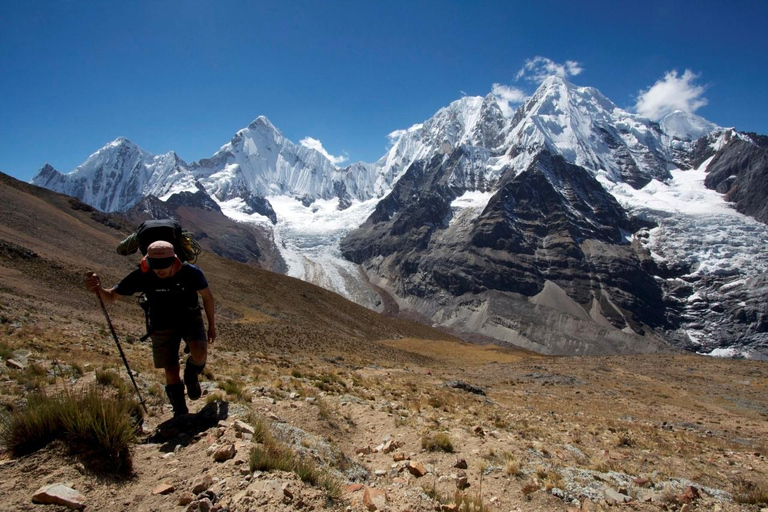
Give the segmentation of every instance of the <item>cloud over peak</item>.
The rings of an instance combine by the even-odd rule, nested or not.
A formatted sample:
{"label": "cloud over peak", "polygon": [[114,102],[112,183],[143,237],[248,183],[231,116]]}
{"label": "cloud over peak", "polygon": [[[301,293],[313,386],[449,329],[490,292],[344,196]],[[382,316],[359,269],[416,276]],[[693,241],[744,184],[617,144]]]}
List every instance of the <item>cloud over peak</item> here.
{"label": "cloud over peak", "polygon": [[541,56],[537,56],[526,60],[523,66],[517,73],[515,79],[516,81],[523,79],[533,82],[540,83],[548,77],[554,75],[564,78],[578,75],[583,72],[583,67],[576,61],[568,60],[564,63],[558,63],[548,58]]}
{"label": "cloud over peak", "polygon": [[327,151],[323,146],[320,140],[310,137],[306,137],[300,141],[300,144],[306,148],[313,149],[319,152],[335,165],[338,165],[348,160],[348,155],[346,154],[339,156],[334,156],[327,152]]}
{"label": "cloud over peak", "polygon": [[512,87],[497,83],[494,83],[491,91],[503,113],[507,117],[511,117],[515,111],[514,106],[524,102],[528,97],[524,91],[516,87]]}
{"label": "cloud over peak", "polygon": [[693,83],[701,76],[694,73],[690,70],[686,69],[680,77],[676,70],[668,71],[664,77],[647,89],[639,91],[635,109],[638,114],[653,120],[658,120],[677,109],[689,113],[693,113],[698,109],[706,105],[708,101],[703,95],[706,87]]}

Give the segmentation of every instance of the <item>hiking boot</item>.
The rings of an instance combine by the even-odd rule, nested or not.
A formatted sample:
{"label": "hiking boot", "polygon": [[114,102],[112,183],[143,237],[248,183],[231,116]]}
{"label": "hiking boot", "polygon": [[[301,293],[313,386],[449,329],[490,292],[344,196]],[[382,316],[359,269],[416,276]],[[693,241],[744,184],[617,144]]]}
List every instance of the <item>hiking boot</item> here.
{"label": "hiking boot", "polygon": [[184,394],[184,382],[179,382],[175,384],[165,386],[165,390],[168,397],[173,408],[174,417],[175,417],[189,413]]}
{"label": "hiking boot", "polygon": [[205,364],[199,366],[193,363],[191,356],[187,359],[184,371],[184,383],[187,388],[187,395],[192,400],[196,400],[200,398],[202,393],[198,377],[199,374],[203,371]]}

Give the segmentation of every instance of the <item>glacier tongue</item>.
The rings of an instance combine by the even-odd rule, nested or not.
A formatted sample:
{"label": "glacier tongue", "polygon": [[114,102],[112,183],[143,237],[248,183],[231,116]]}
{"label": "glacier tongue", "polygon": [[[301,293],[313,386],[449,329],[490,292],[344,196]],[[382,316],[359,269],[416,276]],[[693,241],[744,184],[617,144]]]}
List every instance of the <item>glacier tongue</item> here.
{"label": "glacier tongue", "polygon": [[[742,348],[730,350],[721,349],[737,341],[727,325],[729,316],[760,314],[764,293],[768,286],[764,273],[768,265],[768,226],[752,218],[739,213],[716,192],[704,187],[708,159],[696,170],[671,170],[672,179],[666,184],[654,180],[641,190],[635,190],[625,184],[614,184],[603,176],[597,176],[602,183],[629,212],[658,221],[658,227],[639,233],[640,239],[659,263],[681,266],[687,270],[683,275],[668,280],[669,288],[690,287],[692,293],[679,303],[683,321],[683,327],[689,340],[688,348],[710,355],[741,355],[747,357],[763,357],[757,352]],[[768,333],[753,333],[757,345],[768,346]]]}
{"label": "glacier tongue", "polygon": [[[268,197],[280,221],[272,228],[276,245],[288,268],[287,275],[318,285],[374,310],[379,310],[381,306],[379,298],[363,280],[357,265],[344,259],[339,249],[340,241],[349,231],[359,226],[375,210],[377,199],[354,203],[344,210],[338,210],[339,198],[316,201],[308,206],[294,198],[282,195]],[[242,200],[219,201],[223,214],[241,222],[248,222],[271,228],[269,219],[261,215],[244,213]]]}

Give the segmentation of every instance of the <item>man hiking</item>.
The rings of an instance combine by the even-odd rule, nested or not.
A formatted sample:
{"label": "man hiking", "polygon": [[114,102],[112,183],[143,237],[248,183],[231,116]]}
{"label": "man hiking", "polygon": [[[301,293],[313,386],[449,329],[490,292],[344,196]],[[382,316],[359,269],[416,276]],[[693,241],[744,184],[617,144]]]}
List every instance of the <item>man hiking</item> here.
{"label": "man hiking", "polygon": [[[198,376],[203,370],[207,359],[207,345],[214,342],[216,335],[214,313],[214,300],[203,272],[197,267],[188,263],[182,263],[175,253],[173,245],[165,241],[155,241],[148,246],[146,255],[142,260],[140,266],[111,289],[102,288],[98,275],[91,273],[85,280],[86,288],[99,294],[105,302],[113,302],[119,298],[141,293],[146,295],[148,303],[149,334],[151,338],[154,367],[165,369],[166,385],[165,389],[176,416],[189,413],[184,396],[185,383],[189,399],[195,400],[202,396]],[[183,383],[180,374],[179,351],[182,338],[187,343],[190,353],[185,366]],[[198,293],[202,298],[208,325],[206,334],[198,299]]]}

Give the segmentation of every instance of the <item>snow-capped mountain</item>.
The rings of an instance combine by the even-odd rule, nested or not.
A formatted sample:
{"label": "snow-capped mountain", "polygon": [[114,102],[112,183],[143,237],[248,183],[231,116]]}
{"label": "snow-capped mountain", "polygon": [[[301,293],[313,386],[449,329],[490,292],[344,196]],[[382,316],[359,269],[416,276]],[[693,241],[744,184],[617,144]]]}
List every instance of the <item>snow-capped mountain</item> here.
{"label": "snow-capped mountain", "polygon": [[205,159],[190,165],[190,171],[217,200],[225,201],[251,195],[263,197],[274,196],[287,196],[299,198],[309,203],[319,199],[340,198],[343,202],[362,201],[375,197],[376,167],[367,165],[357,165],[339,169],[317,150],[296,144],[285,138],[270,122],[266,117],[261,116],[247,127],[237,132],[233,139],[209,159]]}
{"label": "snow-capped mountain", "polygon": [[143,150],[124,137],[120,137],[97,151],[75,170],[65,175],[46,164],[33,179],[31,183],[73,196],[94,207],[107,212],[127,210],[148,195],[164,197],[176,191],[187,190],[195,190],[194,179],[187,171],[185,162],[172,151],[163,155],[153,155]]}
{"label": "snow-capped mountain", "polygon": [[[391,134],[393,145],[379,161],[338,168],[319,151],[289,141],[265,117],[259,117],[210,158],[187,165],[172,153],[158,157],[145,153],[123,138],[107,145],[67,176],[45,166],[32,182],[72,195],[102,210],[125,210],[149,194],[165,199],[178,192],[206,193],[233,219],[269,227],[290,275],[314,282],[373,308],[387,303],[457,329],[554,353],[656,350],[658,337],[705,353],[724,346],[768,346],[764,325],[768,315],[754,299],[768,286],[755,281],[755,265],[729,266],[727,273],[711,261],[724,254],[696,251],[697,229],[718,230],[710,201],[724,206],[722,196],[706,190],[702,177],[711,161],[719,163],[716,188],[743,205],[746,213],[760,210],[753,197],[743,198],[738,186],[760,191],[760,156],[750,156],[748,165],[734,156],[745,153],[734,142],[755,146],[751,138],[684,112],[673,112],[657,123],[621,109],[594,88],[578,86],[552,76],[510,117],[505,117],[495,97],[462,97],[419,125]],[[766,226],[731,210],[728,229],[745,234],[727,254],[745,258],[765,242]],[[697,313],[724,288],[730,291],[707,320]],[[741,322],[734,309],[746,303],[749,318]],[[710,215],[700,224],[699,210]],[[732,166],[750,168],[742,174]],[[673,196],[675,201],[653,201]]]}

